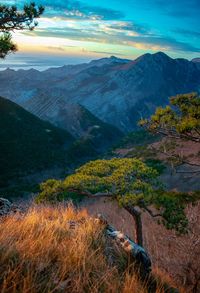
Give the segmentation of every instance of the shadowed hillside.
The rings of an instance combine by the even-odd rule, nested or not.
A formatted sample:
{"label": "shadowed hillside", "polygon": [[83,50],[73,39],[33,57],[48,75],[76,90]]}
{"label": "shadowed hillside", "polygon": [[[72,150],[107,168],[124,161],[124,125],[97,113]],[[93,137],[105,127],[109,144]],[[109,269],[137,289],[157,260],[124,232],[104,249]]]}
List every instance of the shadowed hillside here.
{"label": "shadowed hillside", "polygon": [[4,185],[8,179],[32,172],[38,170],[44,169],[59,164],[65,160],[66,162],[66,151],[75,139],[67,131],[59,129],[47,122],[41,120],[14,103],[1,97],[0,99],[0,155],[0,163],[1,167],[0,174],[0,185]]}
{"label": "shadowed hillside", "polygon": [[[69,110],[61,119],[63,118],[65,122],[65,129],[58,128],[50,123],[35,116],[16,104],[4,98],[0,98],[0,162],[1,166],[0,177],[0,186],[4,186],[10,180],[25,176],[31,173],[47,169],[47,168],[64,167],[65,173],[69,166],[76,165],[87,160],[98,156],[109,149],[112,145],[117,143],[122,138],[123,133],[113,126],[103,122],[90,113],[89,111],[80,106],[76,105]],[[76,134],[77,141],[66,129]]]}

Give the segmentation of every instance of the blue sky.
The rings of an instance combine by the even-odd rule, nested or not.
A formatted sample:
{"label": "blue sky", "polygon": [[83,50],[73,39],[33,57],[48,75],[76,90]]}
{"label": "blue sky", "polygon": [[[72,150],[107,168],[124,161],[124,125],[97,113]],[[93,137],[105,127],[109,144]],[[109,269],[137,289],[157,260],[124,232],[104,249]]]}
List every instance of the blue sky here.
{"label": "blue sky", "polygon": [[[157,51],[162,51],[173,57],[178,57],[190,59],[200,56],[200,19],[199,15],[200,9],[200,0],[128,0],[124,1],[120,0],[87,0],[83,1],[63,0],[38,0],[37,3],[45,6],[46,8],[44,15],[39,21],[39,25],[34,32],[18,32],[13,34],[14,39],[19,48],[19,52],[14,55],[9,56],[0,66],[33,67],[59,66],[63,64],[78,63],[113,55],[123,58],[127,58],[134,59],[140,55],[148,52],[153,53]],[[19,7],[27,2],[23,0],[4,0],[0,3],[9,4],[17,4]]]}

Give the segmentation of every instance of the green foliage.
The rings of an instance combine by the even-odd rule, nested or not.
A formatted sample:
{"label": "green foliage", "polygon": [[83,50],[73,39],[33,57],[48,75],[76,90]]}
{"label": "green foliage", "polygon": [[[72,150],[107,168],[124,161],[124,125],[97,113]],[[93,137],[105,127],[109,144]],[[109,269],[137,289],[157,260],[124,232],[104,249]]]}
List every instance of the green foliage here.
{"label": "green foliage", "polygon": [[185,207],[188,203],[194,203],[200,198],[200,194],[198,191],[191,194],[175,192],[168,192],[163,190],[161,185],[157,179],[158,173],[156,170],[137,159],[133,158],[129,158],[117,159],[116,158],[109,160],[97,160],[89,162],[77,169],[74,174],[68,176],[63,181],[53,180],[49,180],[40,186],[41,191],[37,198],[37,202],[52,202],[61,201],[72,197],[80,199],[83,196],[111,196],[116,199],[121,206],[137,206],[148,212],[153,205],[158,211],[159,218],[161,217],[163,224],[169,229],[173,229],[180,233],[187,233],[188,221],[184,211]]}
{"label": "green foliage", "polygon": [[98,192],[106,192],[111,193],[115,196],[123,196],[130,193],[132,194],[147,193],[151,190],[154,183],[156,182],[157,172],[151,168],[147,167],[144,163],[139,160],[135,159],[112,159],[110,160],[98,160],[87,163],[78,169],[77,169],[75,174],[67,177],[64,181],[64,185],[66,189],[75,189],[81,191],[89,192],[94,194]]}
{"label": "green foliage", "polygon": [[147,165],[148,166],[156,170],[160,176],[163,173],[166,168],[166,167],[163,163],[163,162],[157,159],[148,158],[150,159],[146,159],[145,162]]}
{"label": "green foliage", "polygon": [[36,199],[36,203],[43,203],[47,202],[54,203],[60,202],[66,200],[71,200],[75,203],[80,201],[83,197],[82,197],[76,192],[71,192],[67,190],[66,189],[62,181],[53,179],[50,179],[45,182],[41,184],[40,185],[40,192]]}
{"label": "green foliage", "polygon": [[94,194],[99,193],[112,194],[116,198],[117,198],[120,204],[140,203],[141,199],[148,201],[148,198],[151,194],[156,186],[158,186],[157,177],[157,171],[149,167],[139,160],[131,158],[125,159],[98,160],[87,163],[78,169],[77,169],[75,173],[69,176],[63,181],[54,181],[45,183],[41,187],[41,192],[39,196],[48,201],[49,197],[55,196],[56,199],[63,196],[63,192],[76,192],[79,194]]}
{"label": "green foliage", "polygon": [[200,199],[200,192],[196,191],[196,192],[187,193],[183,192],[167,191],[157,191],[153,194],[152,199],[152,201],[158,209],[162,209],[162,221],[165,226],[169,229],[175,229],[177,232],[182,233],[187,233],[188,229],[188,220],[184,211],[186,205],[190,203],[194,203],[198,200]]}
{"label": "green foliage", "polygon": [[7,54],[12,53],[10,52],[15,52],[17,49],[16,45],[12,43],[12,37],[10,33],[9,34],[10,31],[27,29],[32,30],[36,27],[38,23],[35,20],[35,18],[39,18],[44,11],[44,7],[40,6],[37,7],[33,1],[32,3],[24,5],[23,9],[22,10],[18,10],[16,6],[10,6],[2,5],[0,4],[0,36],[0,58],[5,58]]}
{"label": "green foliage", "polygon": [[170,137],[178,137],[199,142],[200,140],[200,97],[195,92],[190,94],[186,94],[178,95],[170,99],[170,103],[171,105],[164,108],[160,107],[156,110],[155,114],[151,116],[150,120],[146,119],[140,121],[139,124],[154,133],[158,133],[163,134]]}
{"label": "green foliage", "polygon": [[0,36],[0,58],[5,58],[7,54],[12,53],[10,52],[15,52],[17,49],[16,45],[12,42],[12,38],[10,33],[5,33],[1,35]]}
{"label": "green foliage", "polygon": [[41,192],[36,201],[38,203],[43,201],[43,198],[46,198],[47,201],[52,202],[60,201],[64,200],[64,191],[62,182],[58,180],[52,179],[50,179],[40,185],[40,188]]}

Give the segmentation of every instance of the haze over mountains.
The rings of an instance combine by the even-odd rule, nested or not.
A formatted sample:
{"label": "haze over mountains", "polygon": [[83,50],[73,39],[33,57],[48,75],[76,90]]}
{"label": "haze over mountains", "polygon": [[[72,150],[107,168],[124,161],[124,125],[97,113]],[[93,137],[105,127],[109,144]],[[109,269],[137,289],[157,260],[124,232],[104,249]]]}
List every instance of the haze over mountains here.
{"label": "haze over mountains", "polygon": [[177,94],[195,91],[200,91],[200,72],[199,59],[197,58],[191,61],[184,59],[173,59],[161,52],[153,54],[145,54],[133,61],[114,57],[105,58],[78,65],[72,65],[49,69],[41,72],[34,69],[28,70],[20,70],[16,71],[8,69],[0,72],[0,95],[9,99],[15,102],[42,119],[47,120],[55,125],[67,130],[73,135],[78,137],[82,136],[85,132],[80,123],[81,115],[87,110],[100,119],[115,126],[123,132],[128,132],[137,128],[137,122],[141,117],[148,116],[154,111],[157,106],[167,104],[169,97]]}

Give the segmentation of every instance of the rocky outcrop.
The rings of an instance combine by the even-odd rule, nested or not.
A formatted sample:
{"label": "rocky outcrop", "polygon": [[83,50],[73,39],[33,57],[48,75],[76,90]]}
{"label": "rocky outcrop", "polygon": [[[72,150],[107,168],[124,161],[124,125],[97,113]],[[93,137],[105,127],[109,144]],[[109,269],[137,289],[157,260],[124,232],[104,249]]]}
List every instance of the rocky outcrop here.
{"label": "rocky outcrop", "polygon": [[12,203],[8,200],[4,198],[0,198],[0,216],[5,216],[11,212],[12,210]]}
{"label": "rocky outcrop", "polygon": [[4,217],[10,214],[20,213],[24,213],[26,209],[12,203],[7,199],[2,197],[0,197],[0,217]]}

